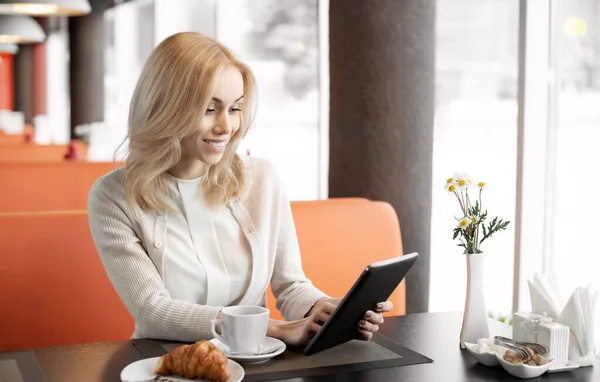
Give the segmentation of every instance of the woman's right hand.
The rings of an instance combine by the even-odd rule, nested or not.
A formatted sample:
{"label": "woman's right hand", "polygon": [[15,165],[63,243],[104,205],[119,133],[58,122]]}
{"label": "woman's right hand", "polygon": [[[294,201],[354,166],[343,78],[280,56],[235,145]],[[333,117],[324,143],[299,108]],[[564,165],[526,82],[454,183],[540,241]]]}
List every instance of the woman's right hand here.
{"label": "woman's right hand", "polygon": [[325,302],[316,309],[306,318],[299,320],[287,322],[279,322],[273,325],[268,335],[278,338],[284,342],[289,346],[303,346],[309,343],[310,341],[319,330],[336,308],[336,305],[329,302]]}

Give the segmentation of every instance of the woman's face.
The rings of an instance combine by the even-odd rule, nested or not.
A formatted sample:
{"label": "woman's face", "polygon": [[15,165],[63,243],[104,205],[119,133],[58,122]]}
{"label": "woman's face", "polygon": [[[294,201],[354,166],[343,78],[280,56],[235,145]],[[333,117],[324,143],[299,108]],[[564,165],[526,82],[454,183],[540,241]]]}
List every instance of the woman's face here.
{"label": "woman's face", "polygon": [[182,140],[182,159],[178,167],[186,173],[184,177],[192,178],[203,175],[210,165],[214,165],[220,161],[231,138],[239,129],[241,121],[241,112],[244,95],[244,83],[241,73],[236,67],[229,65],[222,70],[215,79],[215,87],[207,108],[204,112],[193,133]]}

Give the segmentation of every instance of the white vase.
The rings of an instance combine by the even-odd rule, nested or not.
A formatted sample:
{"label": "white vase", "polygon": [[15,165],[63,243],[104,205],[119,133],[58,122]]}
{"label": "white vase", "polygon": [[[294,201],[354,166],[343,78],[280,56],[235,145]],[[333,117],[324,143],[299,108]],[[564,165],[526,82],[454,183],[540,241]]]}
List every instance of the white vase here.
{"label": "white vase", "polygon": [[465,255],[467,264],[467,283],[465,305],[461,332],[460,337],[460,347],[465,350],[464,342],[475,343],[482,338],[489,338],[489,331],[484,296],[483,282],[485,257],[483,253],[479,254],[469,254]]}

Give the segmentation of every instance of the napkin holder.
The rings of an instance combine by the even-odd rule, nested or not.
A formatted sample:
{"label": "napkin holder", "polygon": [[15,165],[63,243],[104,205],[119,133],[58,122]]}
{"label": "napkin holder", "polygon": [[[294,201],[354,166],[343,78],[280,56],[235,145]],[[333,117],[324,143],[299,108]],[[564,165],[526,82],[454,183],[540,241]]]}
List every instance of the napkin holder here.
{"label": "napkin holder", "polygon": [[538,326],[544,323],[548,323],[554,320],[545,314],[526,312],[518,312],[513,315],[513,339],[516,341],[537,343],[537,338]]}
{"label": "napkin holder", "polygon": [[592,366],[596,360],[600,358],[600,352],[596,343],[595,330],[600,330],[600,327],[595,327],[600,319],[596,308],[599,292],[592,290],[591,285],[585,288],[581,287],[576,288],[567,303],[562,307],[558,302],[558,294],[556,283],[542,276],[535,274],[533,282],[528,280],[531,300],[532,312],[540,314],[546,314],[556,322],[566,325],[570,329],[568,359],[580,366]]}

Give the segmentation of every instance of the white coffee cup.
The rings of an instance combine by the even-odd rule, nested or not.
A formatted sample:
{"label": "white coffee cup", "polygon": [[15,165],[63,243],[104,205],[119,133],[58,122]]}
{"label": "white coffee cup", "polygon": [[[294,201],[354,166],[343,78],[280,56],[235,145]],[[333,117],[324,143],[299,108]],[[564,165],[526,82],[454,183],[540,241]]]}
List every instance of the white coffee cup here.
{"label": "white coffee cup", "polygon": [[[245,305],[247,306],[235,306],[227,307],[221,310],[222,319],[211,320],[211,329],[213,336],[229,347],[230,351],[259,353],[266,337],[269,320],[269,310],[265,307]],[[218,324],[221,328],[221,336],[215,331]]]}

